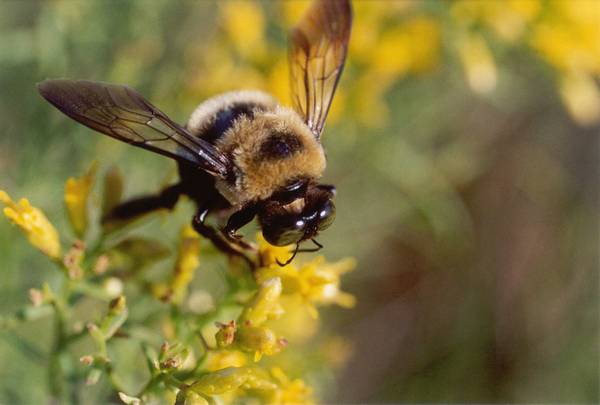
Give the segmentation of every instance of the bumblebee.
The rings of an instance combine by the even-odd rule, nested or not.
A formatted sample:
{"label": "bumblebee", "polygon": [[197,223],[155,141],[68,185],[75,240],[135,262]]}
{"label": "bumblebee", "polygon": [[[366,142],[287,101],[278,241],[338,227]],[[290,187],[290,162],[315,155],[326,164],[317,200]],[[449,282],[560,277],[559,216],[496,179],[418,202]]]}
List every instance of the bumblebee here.
{"label": "bumblebee", "polygon": [[[192,222],[194,229],[227,254],[241,256],[253,263],[245,253],[253,247],[236,232],[256,217],[267,242],[279,246],[297,244],[288,264],[298,252],[317,250],[322,247],[314,238],[318,233],[331,225],[335,216],[334,186],[318,183],[326,167],[326,157],[320,140],[329,108],[343,69],[350,35],[352,15],[349,0],[315,0],[289,35],[289,59],[293,109],[279,105],[273,97],[261,91],[239,91],[222,94],[206,100],[195,109],[185,127],[176,123],[131,88],[127,86],[82,80],[51,79],[38,83],[38,90],[45,99],[69,117],[90,128],[119,140],[176,159],[181,180],[159,193],[127,201],[117,206],[103,218],[104,222],[134,218],[157,209],[172,209],[183,194],[189,197],[197,204],[197,212]],[[212,214],[226,218],[225,225],[217,229],[207,223],[207,217]],[[299,249],[300,243],[312,239],[317,249]]]}

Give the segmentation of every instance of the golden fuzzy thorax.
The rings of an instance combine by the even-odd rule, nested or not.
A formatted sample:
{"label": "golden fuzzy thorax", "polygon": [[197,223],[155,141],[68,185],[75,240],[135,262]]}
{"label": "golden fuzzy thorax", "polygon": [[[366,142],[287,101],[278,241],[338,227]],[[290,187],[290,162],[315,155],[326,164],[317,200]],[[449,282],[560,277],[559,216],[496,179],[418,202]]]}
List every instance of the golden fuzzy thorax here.
{"label": "golden fuzzy thorax", "polygon": [[[238,170],[236,180],[234,184],[219,179],[216,185],[220,192],[234,205],[239,205],[249,201],[255,201],[269,198],[273,192],[287,184],[292,180],[301,178],[314,179],[321,177],[326,165],[325,155],[322,147],[313,134],[296,112],[290,109],[278,106],[273,109],[255,114],[254,118],[241,117],[216,143],[217,148],[230,157]],[[295,149],[286,156],[276,157],[265,155],[265,142],[274,134],[284,134],[292,139]]]}
{"label": "golden fuzzy thorax", "polygon": [[236,91],[228,92],[218,95],[206,100],[195,109],[190,118],[187,124],[187,128],[194,134],[200,134],[213,124],[218,111],[224,109],[229,108],[233,105],[239,103],[251,103],[260,105],[265,109],[271,110],[276,108],[277,104],[274,98],[264,92],[251,90],[245,90],[241,91]]}

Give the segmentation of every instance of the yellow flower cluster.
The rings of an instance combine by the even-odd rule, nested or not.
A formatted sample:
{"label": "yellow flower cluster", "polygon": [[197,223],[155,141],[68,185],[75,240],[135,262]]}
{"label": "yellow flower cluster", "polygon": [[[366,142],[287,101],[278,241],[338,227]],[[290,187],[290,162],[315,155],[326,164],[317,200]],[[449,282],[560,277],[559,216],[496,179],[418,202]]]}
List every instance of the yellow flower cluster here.
{"label": "yellow flower cluster", "polygon": [[[304,321],[301,325],[292,325],[300,319],[293,314],[300,307],[317,319],[317,305],[337,304],[346,307],[354,306],[355,300],[353,296],[340,290],[340,276],[354,267],[353,260],[343,260],[337,263],[327,263],[321,256],[301,265],[289,264],[283,267],[276,263],[286,261],[291,253],[289,247],[277,247],[270,245],[259,234],[258,238],[258,253],[260,266],[253,274],[259,288],[246,302],[238,318],[224,323],[217,323],[218,329],[215,336],[216,348],[208,351],[204,366],[210,372],[188,388],[204,397],[218,396],[222,401],[231,402],[241,401],[251,391],[259,391],[258,395],[265,403],[282,404],[300,404],[313,403],[312,390],[302,379],[290,379],[280,367],[273,367],[268,370],[259,366],[250,366],[245,353],[253,354],[254,363],[259,362],[264,355],[271,356],[278,354],[288,345],[287,339],[279,335],[280,332],[291,332],[295,338],[299,335],[293,330],[298,326],[311,329]],[[337,356],[332,362],[343,361]]]}
{"label": "yellow flower cluster", "polygon": [[289,256],[290,252],[289,248],[271,246],[259,235],[259,253],[263,260],[263,267],[257,270],[256,276],[259,283],[276,277],[280,279],[283,288],[281,294],[300,296],[313,318],[319,317],[315,305],[321,305],[336,304],[349,309],[355,305],[355,297],[340,290],[340,279],[342,275],[353,269],[356,265],[354,259],[346,259],[333,263],[327,263],[321,255],[311,261],[298,266],[293,262],[283,267],[277,265],[277,260],[284,262]]}
{"label": "yellow flower cluster", "polygon": [[555,0],[544,2],[536,0],[481,1],[461,0],[453,3],[451,14],[460,34],[463,38],[457,45],[469,84],[473,90],[482,93],[489,92],[495,87],[496,79],[495,63],[487,44],[480,32],[479,25],[488,28],[501,40],[512,44],[521,39],[558,72],[559,93],[569,113],[576,122],[585,126],[592,125],[600,121],[600,91],[596,82],[600,75],[600,6],[596,0]]}
{"label": "yellow flower cluster", "polygon": [[245,307],[236,325],[235,321],[219,325],[220,329],[216,336],[217,345],[221,348],[229,348],[238,349],[244,352],[254,353],[254,361],[259,361],[263,355],[273,355],[279,352],[287,343],[285,339],[277,337],[272,330],[264,325],[267,320],[277,319],[283,315],[283,309],[278,301],[282,289],[281,280],[277,278],[272,278],[261,282],[258,290],[252,299]]}
{"label": "yellow flower cluster", "polygon": [[[309,404],[314,402],[312,389],[301,379],[287,376],[289,361],[284,354],[262,362],[263,356],[276,356],[288,346],[287,334],[297,343],[317,330],[317,306],[335,304],[348,308],[355,304],[354,296],[340,290],[340,276],[355,267],[351,259],[330,263],[320,256],[301,264],[297,260],[283,267],[276,263],[287,261],[291,253],[290,247],[272,247],[259,234],[258,241],[257,269],[252,273],[241,274],[237,268],[232,268],[229,277],[236,278],[226,299],[236,307],[235,320],[218,323],[213,345],[203,338],[212,322],[208,321],[195,328],[202,337],[204,350],[198,356],[191,345],[180,343],[182,326],[175,324],[185,317],[187,292],[199,263],[200,238],[189,225],[181,230],[173,271],[166,283],[151,285],[154,296],[171,303],[178,316],[165,318],[163,336],[175,343],[163,343],[158,356],[145,349],[151,376],[149,387],[163,383],[177,393],[177,403],[238,403],[250,398],[271,404]],[[0,191],[0,199],[6,206],[3,213],[25,232],[30,242],[58,263],[63,270],[70,287],[64,292],[90,296],[110,302],[107,314],[98,322],[87,321],[87,330],[96,346],[96,351],[79,359],[87,367],[86,384],[96,384],[104,372],[115,382],[108,346],[114,336],[119,336],[128,318],[129,311],[123,291],[123,282],[114,269],[127,272],[124,262],[119,262],[119,255],[131,256],[132,275],[144,266],[145,261],[164,257],[164,249],[158,242],[142,238],[128,238],[105,249],[103,235],[88,248],[82,240],[75,239],[67,253],[62,256],[58,233],[43,213],[23,199],[16,204],[4,191]],[[65,188],[66,209],[76,234],[83,236],[88,228],[88,202],[94,182],[96,167],[92,167],[83,177],[69,179]],[[68,303],[73,301],[67,296],[59,298],[45,288],[44,291],[32,289],[29,295],[34,306],[52,305],[63,317],[69,316]],[[316,353],[333,367],[342,363],[349,353],[346,346],[338,344],[329,346],[326,354]],[[155,392],[143,391],[137,396],[128,396],[116,386],[124,403],[136,404],[154,398]],[[214,321],[226,315],[215,302]],[[177,379],[181,371],[190,373],[184,382]],[[168,396],[166,391],[157,395],[164,401]],[[191,325],[198,320],[188,318]],[[298,312],[306,314],[305,318],[299,317]],[[106,178],[111,178],[114,172],[109,172]]]}
{"label": "yellow flower cluster", "polygon": [[600,122],[600,91],[596,80],[600,77],[600,5],[596,0],[562,1],[555,0],[549,3],[549,9],[535,27],[532,34],[531,45],[545,60],[557,69],[560,75],[559,84],[560,93],[567,109],[575,121],[583,125],[591,125]]}
{"label": "yellow flower cluster", "polygon": [[[517,0],[495,1],[459,0],[447,4],[447,13],[435,12],[422,1],[391,2],[386,0],[354,2],[354,17],[348,64],[333,104],[328,121],[333,122],[339,119],[341,111],[353,116],[358,123],[370,127],[382,127],[389,121],[389,108],[385,99],[386,93],[400,80],[411,74],[420,75],[436,70],[445,55],[443,45],[456,53],[463,67],[466,81],[472,90],[481,94],[492,93],[498,82],[498,70],[487,33],[511,47],[522,41],[559,72],[559,92],[570,115],[581,125],[592,125],[600,120],[600,94],[596,80],[600,74],[600,9],[597,0],[554,0],[546,2],[539,0]],[[219,30],[209,45],[192,49],[189,76],[194,85],[190,97],[203,98],[225,91],[243,88],[255,88],[268,91],[285,104],[290,103],[286,43],[270,36],[262,4],[255,1],[231,1],[219,4]],[[279,27],[283,33],[297,22],[309,2],[290,1],[278,3]],[[442,30],[448,33],[446,42],[442,42]]]}
{"label": "yellow flower cluster", "polygon": [[188,287],[193,278],[195,271],[199,264],[199,257],[200,245],[199,236],[190,225],[186,225],[181,231],[177,258],[173,270],[171,278],[168,284],[156,284],[153,289],[154,295],[165,301],[169,301],[177,304],[181,304],[186,295]]}

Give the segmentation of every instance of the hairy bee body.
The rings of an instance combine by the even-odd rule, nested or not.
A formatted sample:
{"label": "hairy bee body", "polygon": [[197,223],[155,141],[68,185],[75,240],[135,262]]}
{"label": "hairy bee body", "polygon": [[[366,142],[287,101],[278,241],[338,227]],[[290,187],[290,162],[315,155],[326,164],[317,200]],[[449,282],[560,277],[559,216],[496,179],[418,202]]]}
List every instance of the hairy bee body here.
{"label": "hairy bee body", "polygon": [[187,128],[192,134],[209,142],[230,159],[234,167],[231,176],[225,179],[216,179],[214,186],[231,206],[240,207],[249,202],[255,202],[269,198],[274,191],[298,180],[312,181],[321,177],[326,165],[324,150],[321,145],[299,115],[293,110],[281,106],[270,96],[260,91],[237,91],[219,95],[203,102],[192,114],[187,124]]}
{"label": "hairy bee body", "polygon": [[[280,246],[296,243],[296,248],[288,263],[300,251],[311,251],[299,248],[301,242],[311,240],[318,248],[323,247],[313,238],[321,231],[330,226],[335,216],[335,186],[318,183],[326,165],[325,154],[321,144],[321,134],[344,65],[350,33],[352,14],[349,0],[315,0],[290,34],[289,59],[293,109],[281,106],[270,96],[260,91],[239,91],[222,94],[207,100],[196,108],[185,127],[179,125],[132,88],[122,85],[84,80],[50,79],[37,84],[40,94],[49,102],[69,117],[94,130],[126,143],[175,159],[179,164],[180,181],[163,189],[160,193],[132,199],[119,204],[103,217],[104,222],[129,220],[159,209],[172,209],[183,194],[196,201],[197,210],[192,222],[193,228],[226,254],[244,257],[252,266],[254,262],[245,252],[256,250],[236,232],[256,217],[267,242]],[[206,223],[207,215],[216,214],[228,220],[217,228]]]}

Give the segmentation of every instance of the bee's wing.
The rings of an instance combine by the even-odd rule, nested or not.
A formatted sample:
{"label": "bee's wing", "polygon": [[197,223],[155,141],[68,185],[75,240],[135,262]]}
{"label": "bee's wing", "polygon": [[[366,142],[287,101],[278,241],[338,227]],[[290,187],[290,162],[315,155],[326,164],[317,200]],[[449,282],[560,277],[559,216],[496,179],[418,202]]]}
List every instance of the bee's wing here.
{"label": "bee's wing", "polygon": [[305,121],[318,139],[320,137],[330,105],[344,65],[350,34],[352,18],[352,12],[349,0],[315,0],[296,27],[290,32],[289,56],[292,96],[295,109],[304,117]]}
{"label": "bee's wing", "polygon": [[93,129],[122,141],[175,159],[193,164],[215,176],[226,177],[228,169],[227,158],[211,144],[190,134],[187,130],[173,121],[146,100],[134,90],[126,86],[82,80],[53,79],[44,81],[38,84],[38,90],[44,98],[69,117]]}

